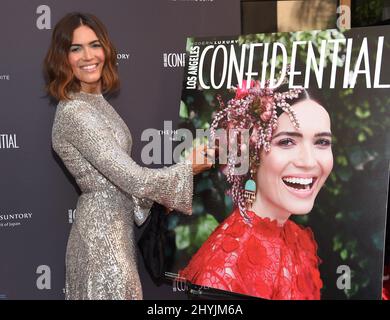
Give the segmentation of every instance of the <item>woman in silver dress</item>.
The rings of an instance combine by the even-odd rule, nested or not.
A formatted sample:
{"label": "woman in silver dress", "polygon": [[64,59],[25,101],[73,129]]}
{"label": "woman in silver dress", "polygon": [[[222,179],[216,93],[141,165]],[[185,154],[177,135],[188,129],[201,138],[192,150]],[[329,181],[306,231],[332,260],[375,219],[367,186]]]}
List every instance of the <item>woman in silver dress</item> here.
{"label": "woman in silver dress", "polygon": [[[196,164],[188,161],[162,169],[150,169],[138,166],[130,156],[132,144],[130,131],[119,115],[105,99],[102,93],[109,93],[117,89],[119,85],[116,63],[116,52],[102,23],[91,14],[70,13],[58,22],[53,32],[52,41],[45,59],[45,69],[48,80],[47,88],[50,95],[59,101],[52,130],[52,142],[53,148],[75,179],[82,192],[78,200],[75,220],[71,229],[66,252],[66,299],[142,299],[142,290],[137,268],[135,245],[133,230],[134,220],[139,225],[145,221],[153,201],[168,207],[191,215],[193,180],[193,175],[209,168],[211,164],[207,161],[202,164]],[[200,159],[202,151],[198,148],[192,152],[192,159]]]}

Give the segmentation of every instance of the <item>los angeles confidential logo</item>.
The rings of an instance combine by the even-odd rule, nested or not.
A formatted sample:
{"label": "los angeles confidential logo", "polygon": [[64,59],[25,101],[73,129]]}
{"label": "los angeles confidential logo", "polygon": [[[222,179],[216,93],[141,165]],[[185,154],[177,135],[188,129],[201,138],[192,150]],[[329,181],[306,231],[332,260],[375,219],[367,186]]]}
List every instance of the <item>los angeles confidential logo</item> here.
{"label": "los angeles confidential logo", "polygon": [[8,134],[0,133],[0,149],[18,149],[20,148],[18,144],[17,143],[17,135],[15,134]]}

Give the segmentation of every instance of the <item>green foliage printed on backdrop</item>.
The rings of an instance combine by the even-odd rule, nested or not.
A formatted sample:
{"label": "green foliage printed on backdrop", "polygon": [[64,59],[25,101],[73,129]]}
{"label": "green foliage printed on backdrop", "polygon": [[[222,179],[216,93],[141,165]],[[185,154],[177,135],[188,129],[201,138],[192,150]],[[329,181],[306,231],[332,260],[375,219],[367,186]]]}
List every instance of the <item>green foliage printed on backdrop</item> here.
{"label": "green foliage printed on backdrop", "polygon": [[[322,292],[323,298],[355,298],[363,289],[370,290],[372,275],[366,270],[372,270],[371,264],[376,263],[369,258],[375,251],[380,257],[383,241],[383,226],[379,229],[378,216],[367,217],[367,213],[377,207],[370,196],[385,192],[375,181],[378,168],[385,168],[390,155],[389,144],[376,144],[375,141],[390,141],[389,137],[390,121],[388,111],[390,98],[383,95],[367,95],[362,97],[355,94],[359,87],[359,81],[354,89],[325,89],[321,92],[323,103],[331,116],[333,138],[334,169],[320,195],[312,212],[295,220],[299,223],[305,225],[309,224],[314,231],[318,242],[322,244],[318,252],[320,257],[327,257],[320,267],[324,285]],[[181,261],[188,262],[190,257],[202,244],[213,230],[232,211],[232,202],[225,192],[228,186],[224,174],[217,168],[196,177],[195,184],[193,214],[192,218],[178,219],[173,227],[176,233],[176,242]],[[179,127],[187,128],[194,132],[196,128],[209,128],[212,115],[218,105],[215,96],[216,92],[211,89],[206,91],[187,91],[183,94],[180,110],[181,123]],[[291,52],[292,41],[312,41],[315,48],[319,48],[322,40],[342,39],[346,36],[338,30],[320,31],[248,35],[239,37],[239,44],[260,42],[267,43],[280,42],[286,46],[287,52]],[[334,289],[337,279],[336,269],[347,262],[352,271],[351,288],[345,291]],[[344,62],[343,57],[345,46],[341,46],[337,58],[337,67],[343,67]],[[306,61],[305,50],[299,50],[298,57],[303,66]],[[326,65],[330,64],[333,53],[328,47],[326,54],[327,58]],[[277,63],[277,68],[281,68],[281,56]],[[370,190],[370,195],[364,194],[361,190]],[[223,97],[225,101],[232,97],[228,95]],[[365,224],[364,229],[358,227],[361,223]],[[188,50],[191,44],[191,39],[186,46]],[[367,188],[361,188],[364,183]]]}

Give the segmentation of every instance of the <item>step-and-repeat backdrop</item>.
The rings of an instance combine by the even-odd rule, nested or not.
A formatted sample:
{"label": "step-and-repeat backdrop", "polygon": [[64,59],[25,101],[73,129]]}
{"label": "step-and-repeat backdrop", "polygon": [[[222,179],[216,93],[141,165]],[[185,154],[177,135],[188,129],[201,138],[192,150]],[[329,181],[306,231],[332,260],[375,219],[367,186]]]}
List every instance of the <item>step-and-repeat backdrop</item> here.
{"label": "step-and-repeat backdrop", "polygon": [[[92,13],[99,17],[106,26],[117,49],[121,86],[120,95],[109,100],[129,126],[134,139],[133,157],[139,164],[142,147],[141,134],[147,128],[164,129],[164,120],[172,120],[174,124],[178,121],[186,42],[186,36],[215,36],[240,34],[240,0],[156,0],[152,1],[136,0],[127,1],[121,0],[69,0],[65,1],[45,0],[2,0],[0,14],[0,234],[0,299],[64,299],[65,257],[66,242],[73,219],[79,190],[53,151],[51,145],[51,129],[56,107],[45,94],[42,66],[54,26],[59,19],[68,12],[77,11]],[[180,299],[186,297],[168,285],[156,286],[151,280],[140,258],[139,268],[145,299]]]}

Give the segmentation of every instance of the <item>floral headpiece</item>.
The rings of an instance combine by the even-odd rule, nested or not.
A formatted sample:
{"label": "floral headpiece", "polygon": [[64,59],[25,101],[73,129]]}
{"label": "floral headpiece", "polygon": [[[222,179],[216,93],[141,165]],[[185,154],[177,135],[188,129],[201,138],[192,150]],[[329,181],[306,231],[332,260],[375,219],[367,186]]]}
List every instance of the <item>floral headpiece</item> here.
{"label": "floral headpiece", "polygon": [[[215,139],[217,129],[222,128],[237,135],[244,130],[248,130],[249,134],[249,146],[244,147],[242,141],[236,139],[240,152],[249,152],[250,175],[253,176],[257,167],[260,162],[260,153],[262,148],[269,153],[273,132],[277,129],[278,108],[282,111],[286,112],[295,128],[299,129],[299,124],[295,112],[287,101],[298,98],[303,89],[290,89],[284,92],[278,92],[277,88],[271,89],[269,80],[265,82],[264,88],[261,88],[260,82],[252,80],[248,89],[246,88],[248,83],[244,80],[241,87],[233,87],[232,90],[236,93],[234,98],[228,101],[226,106],[220,96],[217,96],[220,106],[220,110],[215,115],[210,130],[211,139]],[[242,216],[248,221],[248,218],[245,212],[248,204],[254,200],[255,191],[255,182],[252,180],[247,181],[244,190],[244,182],[249,174],[241,175],[235,174],[235,167],[237,166],[238,158],[236,152],[228,152],[227,167],[225,171],[228,181],[231,185],[229,192],[232,197],[234,203],[239,209]]]}

